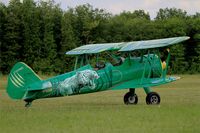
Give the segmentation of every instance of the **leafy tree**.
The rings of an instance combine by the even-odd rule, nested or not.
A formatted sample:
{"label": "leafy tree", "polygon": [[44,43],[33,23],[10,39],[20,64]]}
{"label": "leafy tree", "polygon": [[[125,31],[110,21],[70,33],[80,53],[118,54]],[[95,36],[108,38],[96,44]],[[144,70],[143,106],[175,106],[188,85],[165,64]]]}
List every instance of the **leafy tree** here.
{"label": "leafy tree", "polygon": [[177,18],[186,18],[187,14],[187,12],[181,9],[171,8],[166,8],[164,9],[159,9],[159,13],[158,11],[156,18],[154,19],[159,20],[163,20],[176,17]]}
{"label": "leafy tree", "polygon": [[100,24],[102,21],[105,15],[103,10],[95,9],[90,5],[89,4],[85,4],[85,5],[78,6],[73,10],[75,17],[76,21],[74,25],[73,26],[76,30],[75,34],[78,36],[79,40],[80,41],[79,46],[82,44],[95,43],[93,36],[94,34],[98,33],[97,29],[99,29]]}
{"label": "leafy tree", "polygon": [[50,2],[40,2],[38,9],[40,13],[40,34],[41,44],[39,48],[40,50],[39,52],[41,53],[39,58],[33,63],[34,67],[41,67],[37,69],[44,73],[48,73],[51,71],[53,71],[54,65],[54,59],[55,59],[57,55],[57,50],[56,52],[57,47],[55,43],[54,36],[54,31],[53,33],[54,27],[54,19],[53,15],[54,9],[54,2],[52,1],[48,1]]}
{"label": "leafy tree", "polygon": [[124,11],[118,15],[121,17],[123,17],[127,19],[136,19],[134,18],[141,19],[145,19],[150,20],[150,16],[149,13],[145,13],[145,11],[143,10],[136,10],[132,12],[128,11]]}
{"label": "leafy tree", "polygon": [[54,65],[58,66],[57,68],[56,66],[55,71],[61,73],[61,72],[65,72],[71,70],[72,68],[71,69],[74,59],[73,61],[72,57],[66,57],[65,52],[76,47],[77,42],[78,43],[77,39],[78,40],[74,33],[75,32],[72,26],[72,25],[75,21],[74,19],[74,15],[72,10],[70,10],[65,13],[61,20],[61,27],[62,39],[60,45],[59,44],[57,48],[58,52],[58,55],[56,61],[58,63]]}
{"label": "leafy tree", "polygon": [[192,38],[188,41],[186,53],[185,54],[187,61],[189,65],[188,70],[191,74],[192,73],[200,72],[200,66],[199,68],[200,58],[200,24],[199,26],[200,21],[200,17],[193,17],[193,16],[188,20],[187,21],[187,27],[188,31],[187,29],[188,35]]}
{"label": "leafy tree", "polygon": [[109,28],[108,26],[109,32],[109,42],[116,42],[129,41],[145,39],[148,39],[148,37],[144,35],[149,33],[145,31],[150,28],[147,26],[151,26],[150,21],[150,17],[148,13],[147,14],[142,10],[137,10],[133,12],[122,12],[122,13],[111,18],[108,24],[109,24]]}
{"label": "leafy tree", "polygon": [[[199,66],[200,62],[200,33],[196,34],[194,36],[195,45],[195,49],[194,47],[195,54],[191,67],[193,71],[193,73],[199,72],[198,73],[200,72],[200,64]],[[199,30],[200,32],[200,29]]]}
{"label": "leafy tree", "polygon": [[22,38],[23,40],[21,31],[22,29],[21,18],[20,13],[21,15],[21,4],[19,0],[11,0],[8,7],[7,7],[4,24],[3,25],[4,29],[3,33],[4,31],[3,39],[4,43],[1,44],[4,46],[1,46],[1,60],[2,60],[1,64],[1,68],[4,73],[8,73],[11,68],[16,62],[21,61],[19,60],[20,56],[20,51],[22,40]]}
{"label": "leafy tree", "polygon": [[3,62],[2,57],[2,51],[3,51],[5,46],[4,37],[4,31],[5,33],[4,29],[5,27],[4,26],[5,22],[6,10],[6,6],[2,3],[0,1],[0,72],[1,74]]}
{"label": "leafy tree", "polygon": [[54,7],[52,12],[53,16],[53,24],[54,22],[53,30],[53,34],[55,42],[55,43],[57,46],[57,50],[58,52],[61,44],[62,38],[62,24],[63,12],[59,7],[59,5],[55,5],[55,7]]}
{"label": "leafy tree", "polygon": [[41,49],[40,49],[42,42],[39,35],[40,35],[40,22],[39,13],[37,9],[36,4],[34,1],[35,0],[27,0],[23,2],[21,10],[22,10],[21,16],[21,20],[23,29],[22,31],[23,39],[21,50],[23,52],[19,52],[21,53],[21,60],[25,62],[32,67],[36,60],[37,61],[40,57],[41,53]]}

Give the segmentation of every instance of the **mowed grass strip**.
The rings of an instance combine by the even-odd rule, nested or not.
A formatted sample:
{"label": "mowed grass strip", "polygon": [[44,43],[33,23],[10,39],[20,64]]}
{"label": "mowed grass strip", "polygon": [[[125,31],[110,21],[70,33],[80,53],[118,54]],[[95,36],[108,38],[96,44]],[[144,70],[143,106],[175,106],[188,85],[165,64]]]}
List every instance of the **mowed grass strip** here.
{"label": "mowed grass strip", "polygon": [[[0,90],[0,132],[3,133],[17,132],[24,133],[34,133],[38,132],[55,133],[55,132],[62,133],[111,133],[142,132],[169,133],[200,132],[200,75],[181,75],[182,79],[170,84],[159,86],[152,89],[161,95],[161,104],[157,106],[150,106],[146,105],[145,100],[146,95],[142,89],[137,89],[136,92],[139,98],[139,105],[131,106],[124,105],[123,100],[123,96],[129,90],[113,91],[108,91],[90,94],[80,95],[68,97],[45,99],[37,100],[33,102],[32,106],[28,109],[24,107],[25,102],[11,100],[7,95],[4,88]],[[3,82],[4,86],[6,86],[6,77],[4,77]]]}

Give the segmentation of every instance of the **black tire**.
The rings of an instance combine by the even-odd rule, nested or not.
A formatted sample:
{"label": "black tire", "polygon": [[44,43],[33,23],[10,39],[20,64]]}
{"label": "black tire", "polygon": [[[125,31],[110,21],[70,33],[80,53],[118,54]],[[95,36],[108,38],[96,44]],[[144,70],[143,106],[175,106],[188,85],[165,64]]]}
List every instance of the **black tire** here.
{"label": "black tire", "polygon": [[138,98],[136,94],[129,92],[125,94],[124,97],[124,103],[128,105],[128,104],[133,105],[137,104],[138,102]]}
{"label": "black tire", "polygon": [[161,99],[160,98],[159,94],[155,92],[150,92],[148,95],[147,93],[146,102],[148,105],[156,105],[160,104]]}

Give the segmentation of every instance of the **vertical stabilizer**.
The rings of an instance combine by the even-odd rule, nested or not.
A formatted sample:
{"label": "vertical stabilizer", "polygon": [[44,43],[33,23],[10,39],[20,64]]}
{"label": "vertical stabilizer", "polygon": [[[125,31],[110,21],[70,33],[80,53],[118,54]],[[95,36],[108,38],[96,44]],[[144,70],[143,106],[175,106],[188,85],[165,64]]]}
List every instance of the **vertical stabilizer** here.
{"label": "vertical stabilizer", "polygon": [[10,97],[14,99],[22,99],[25,94],[26,93],[28,88],[26,87],[30,84],[41,80],[35,72],[28,66],[24,63],[23,62],[19,62],[14,65],[14,66],[11,70],[10,75],[9,73],[8,79],[7,92]]}

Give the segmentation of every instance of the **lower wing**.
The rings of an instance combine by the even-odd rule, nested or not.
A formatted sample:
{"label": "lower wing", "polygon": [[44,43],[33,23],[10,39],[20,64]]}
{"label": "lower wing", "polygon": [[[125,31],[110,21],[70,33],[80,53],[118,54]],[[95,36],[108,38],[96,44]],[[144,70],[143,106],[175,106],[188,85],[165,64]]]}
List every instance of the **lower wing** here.
{"label": "lower wing", "polygon": [[180,77],[176,77],[170,76],[171,77],[163,78],[150,78],[136,79],[132,80],[116,85],[111,88],[113,90],[127,89],[130,88],[139,88],[148,87],[157,86],[168,83],[175,81],[179,79],[180,79]]}

